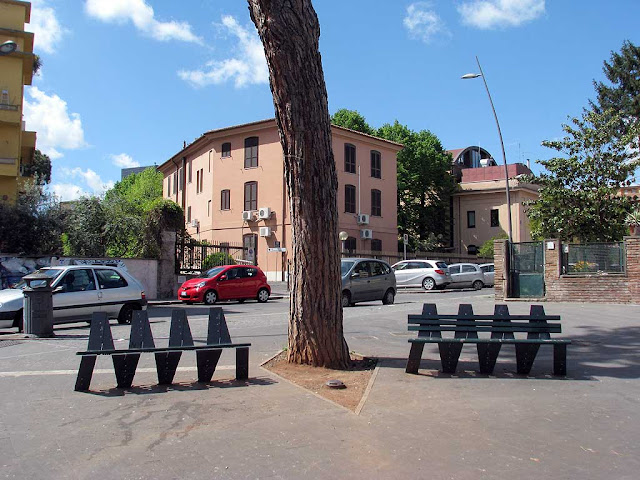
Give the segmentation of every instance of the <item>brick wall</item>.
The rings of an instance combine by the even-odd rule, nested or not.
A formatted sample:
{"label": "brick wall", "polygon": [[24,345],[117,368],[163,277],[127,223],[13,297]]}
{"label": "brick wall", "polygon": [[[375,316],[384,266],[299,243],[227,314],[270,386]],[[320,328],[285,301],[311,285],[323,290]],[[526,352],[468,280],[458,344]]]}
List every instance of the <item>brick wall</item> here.
{"label": "brick wall", "polygon": [[[624,238],[626,254],[626,272],[622,274],[560,275],[562,244],[557,238],[544,241],[545,255],[545,299],[549,301],[568,302],[619,303],[627,303],[640,304],[640,236],[633,236]],[[504,260],[504,254],[507,250],[505,239],[494,243],[496,272],[495,274],[496,282],[495,296],[497,301],[505,300],[506,282],[508,275],[508,266]],[[499,277],[502,281],[503,287],[498,287]],[[553,245],[554,249],[548,249],[549,244]]]}

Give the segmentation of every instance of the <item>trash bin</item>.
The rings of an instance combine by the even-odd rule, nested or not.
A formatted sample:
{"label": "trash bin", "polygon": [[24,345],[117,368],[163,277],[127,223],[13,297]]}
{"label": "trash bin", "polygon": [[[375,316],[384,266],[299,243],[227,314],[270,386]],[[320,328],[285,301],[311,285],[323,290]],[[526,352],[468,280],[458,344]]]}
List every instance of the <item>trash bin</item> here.
{"label": "trash bin", "polygon": [[39,337],[50,337],[54,336],[53,329],[53,310],[51,278],[43,273],[36,273],[22,277],[28,286],[23,289],[24,297],[24,333]]}

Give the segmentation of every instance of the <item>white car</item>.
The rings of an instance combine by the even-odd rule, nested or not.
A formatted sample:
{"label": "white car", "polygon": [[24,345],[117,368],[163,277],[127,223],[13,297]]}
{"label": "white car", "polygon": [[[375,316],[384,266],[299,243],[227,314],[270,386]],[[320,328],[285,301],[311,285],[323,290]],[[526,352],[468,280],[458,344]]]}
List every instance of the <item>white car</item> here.
{"label": "white car", "polygon": [[494,286],[494,278],[495,274],[494,269],[494,263],[487,263],[485,264],[481,264],[479,265],[484,275],[484,282],[486,286]]}
{"label": "white car", "polygon": [[449,272],[453,281],[448,287],[458,288],[471,287],[477,290],[481,290],[485,284],[485,279],[484,274],[478,265],[469,263],[458,263],[449,265]]}
{"label": "white car", "polygon": [[442,289],[452,282],[446,262],[438,260],[428,260],[416,259],[414,260],[404,260],[397,263],[392,266],[394,272],[396,277],[397,286],[407,287],[420,286],[426,290]]}
{"label": "white car", "polygon": [[[147,301],[142,285],[127,272],[113,267],[98,265],[75,265],[43,268],[34,273],[46,274],[53,279],[51,285],[53,289],[53,316],[54,324],[82,321],[90,321],[93,312],[106,312],[110,318],[116,318],[119,323],[131,323],[132,311],[146,309]],[[0,290],[0,328],[16,327],[21,331],[23,326],[23,310],[25,281],[21,281],[12,288]]]}

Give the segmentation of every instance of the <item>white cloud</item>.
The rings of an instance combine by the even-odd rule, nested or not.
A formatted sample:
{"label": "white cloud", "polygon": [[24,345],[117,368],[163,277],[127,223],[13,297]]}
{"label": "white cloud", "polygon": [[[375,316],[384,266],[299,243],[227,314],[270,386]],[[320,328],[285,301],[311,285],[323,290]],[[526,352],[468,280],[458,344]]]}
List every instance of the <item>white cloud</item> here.
{"label": "white cloud", "polygon": [[134,160],[130,155],[123,153],[115,155],[117,154],[110,155],[111,160],[114,165],[121,168],[128,168],[139,167],[140,163]]}
{"label": "white cloud", "polygon": [[144,0],[86,0],[85,5],[85,10],[89,16],[105,22],[122,24],[131,21],[138,30],[156,40],[163,41],[176,40],[202,44],[202,39],[194,34],[189,23],[174,21],[163,22],[156,20],[153,8]]}
{"label": "white cloud", "polygon": [[96,195],[100,195],[114,186],[114,181],[103,181],[97,173],[91,169],[82,170],[79,166],[74,168],[62,168],[60,174],[66,178],[71,179],[78,179],[82,185],[66,184],[59,184],[67,187],[68,192],[83,192],[83,194]]}
{"label": "white cloud", "polygon": [[268,83],[269,76],[263,46],[254,28],[243,28],[233,16],[223,16],[221,26],[231,35],[237,38],[238,58],[231,58],[220,61],[216,60],[208,62],[203,69],[190,71],[184,70],[178,72],[179,77],[197,87],[201,87],[214,84],[218,85],[233,80],[237,88],[252,84],[261,84]]}
{"label": "white cloud", "polygon": [[55,183],[49,185],[48,188],[51,194],[55,195],[60,201],[69,201],[76,200],[83,196],[90,196],[90,194],[81,187],[77,185],[65,183]]}
{"label": "white cloud", "polygon": [[28,91],[31,101],[25,97],[23,112],[27,129],[37,131],[37,148],[54,159],[62,157],[61,149],[80,149],[86,147],[81,119],[78,113],[67,113],[67,103],[55,94],[49,96],[37,87],[30,87]]}
{"label": "white cloud", "polygon": [[54,9],[49,6],[46,0],[31,0],[32,6],[30,22],[25,29],[34,33],[34,52],[37,53],[40,51],[51,54],[60,48],[61,40],[69,31],[62,27],[56,16]]}
{"label": "white cloud", "polygon": [[544,14],[545,10],[545,0],[471,0],[458,6],[458,11],[462,17],[463,23],[481,29],[490,29],[498,27],[513,27],[534,20]]}
{"label": "white cloud", "polygon": [[442,20],[437,14],[433,8],[432,2],[417,2],[407,6],[407,13],[403,21],[404,26],[408,31],[411,37],[419,39],[428,44],[435,36],[439,35],[450,36],[450,33]]}

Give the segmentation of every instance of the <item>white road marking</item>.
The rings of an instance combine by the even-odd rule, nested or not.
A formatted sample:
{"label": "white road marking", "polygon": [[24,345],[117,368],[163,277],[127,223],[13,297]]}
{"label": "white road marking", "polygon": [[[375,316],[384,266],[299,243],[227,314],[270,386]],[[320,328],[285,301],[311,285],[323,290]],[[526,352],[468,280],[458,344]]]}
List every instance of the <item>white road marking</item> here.
{"label": "white road marking", "polygon": [[[79,372],[76,370],[42,370],[38,371],[24,371],[0,372],[0,378],[4,378],[8,377],[12,378],[28,376],[66,375],[75,375]],[[156,368],[137,368],[135,373],[156,373]],[[95,369],[93,373],[96,374],[114,374],[114,369]],[[197,367],[178,367],[176,372],[190,372],[197,371]],[[221,370],[233,370],[237,367],[231,365],[225,366],[217,366],[216,371]]]}

